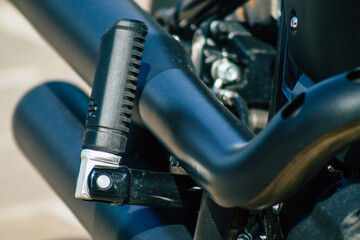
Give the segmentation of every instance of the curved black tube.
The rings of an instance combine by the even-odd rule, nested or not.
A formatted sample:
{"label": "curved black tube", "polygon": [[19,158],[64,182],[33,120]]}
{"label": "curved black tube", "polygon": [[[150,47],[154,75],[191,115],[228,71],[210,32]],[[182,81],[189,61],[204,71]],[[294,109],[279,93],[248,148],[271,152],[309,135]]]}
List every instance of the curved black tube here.
{"label": "curved black tube", "polygon": [[108,204],[82,201],[74,198],[76,180],[80,163],[81,142],[83,137],[84,125],[89,98],[79,89],[69,84],[57,82],[52,82],[37,87],[25,95],[16,108],[13,120],[13,130],[17,143],[23,152],[55,191],[70,208],[87,230],[93,239],[159,239],[159,235],[165,239],[192,239],[183,222],[193,221],[185,218],[183,212],[174,210],[134,206],[112,206]]}
{"label": "curved black tube", "polygon": [[107,27],[120,18],[134,18],[146,22],[149,28],[139,79],[138,101],[134,108],[134,122],[140,124],[144,123],[163,144],[180,159],[189,173],[211,196],[220,206],[229,207],[240,206],[250,208],[263,208],[286,198],[322,166],[332,154],[336,153],[340,148],[359,138],[360,100],[360,85],[347,80],[345,75],[340,75],[311,89],[304,98],[300,98],[280,112],[256,138],[250,131],[219,103],[210,91],[191,71],[192,67],[189,59],[179,44],[159,27],[153,20],[130,0],[112,1],[92,1],[82,0],[72,1],[50,0],[12,0],[15,4],[31,21],[40,32],[88,82],[92,82],[96,59],[100,44],[100,38]]}
{"label": "curved black tube", "polygon": [[[92,85],[96,68],[98,53],[99,55],[101,37],[109,27],[122,18],[126,18],[138,20],[145,22],[148,27],[148,33],[144,47],[137,87],[137,95],[139,95],[146,81],[155,75],[165,70],[173,68],[192,69],[192,64],[181,45],[171,36],[146,13],[142,10],[131,0],[95,0],[91,1],[85,0],[68,1],[58,0],[12,0],[11,2],[20,10],[36,29],[54,48],[83,78],[86,82]],[[138,124],[142,123],[135,103],[132,120]]]}
{"label": "curved black tube", "polygon": [[185,168],[189,173],[212,197],[220,206],[231,207],[239,206],[258,209],[270,206],[287,198],[303,184],[325,164],[328,159],[348,144],[360,138],[360,84],[347,79],[346,74],[341,74],[318,85],[301,95],[276,115],[265,129],[255,138],[243,124],[235,119],[230,112],[225,110],[216,99],[206,92],[202,84],[192,79],[194,75],[178,70],[169,70],[154,77],[144,88],[140,101],[140,114],[146,125],[183,163]]}

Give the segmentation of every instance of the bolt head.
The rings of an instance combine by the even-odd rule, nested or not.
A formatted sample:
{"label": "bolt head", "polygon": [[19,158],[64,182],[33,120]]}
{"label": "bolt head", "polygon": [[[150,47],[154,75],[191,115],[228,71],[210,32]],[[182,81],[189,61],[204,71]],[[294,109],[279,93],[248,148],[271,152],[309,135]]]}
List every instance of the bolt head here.
{"label": "bolt head", "polygon": [[213,71],[213,77],[216,79],[220,79],[226,82],[233,82],[239,79],[240,77],[241,71],[239,67],[227,59],[220,59],[213,64],[213,68],[212,73]]}
{"label": "bolt head", "polygon": [[295,15],[294,18],[293,16],[290,22],[290,26],[292,30],[296,30],[298,26],[298,19]]}
{"label": "bolt head", "polygon": [[111,185],[111,181],[112,183],[110,176],[106,175],[107,174],[103,174],[99,176],[96,181],[97,186],[101,189],[104,190],[108,189]]}

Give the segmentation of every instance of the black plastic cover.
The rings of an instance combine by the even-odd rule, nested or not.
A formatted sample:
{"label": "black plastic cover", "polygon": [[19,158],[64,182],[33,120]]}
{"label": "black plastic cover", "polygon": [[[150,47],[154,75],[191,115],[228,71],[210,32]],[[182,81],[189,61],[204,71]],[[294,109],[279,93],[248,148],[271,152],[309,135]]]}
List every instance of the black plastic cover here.
{"label": "black plastic cover", "polygon": [[[329,77],[351,69],[360,65],[360,50],[359,46],[360,32],[359,22],[360,2],[357,0],[285,0],[285,12],[286,24],[288,35],[288,45],[292,56],[297,66],[308,76],[315,81],[319,81]],[[296,29],[290,28],[290,20],[296,16],[298,20],[298,25]]]}

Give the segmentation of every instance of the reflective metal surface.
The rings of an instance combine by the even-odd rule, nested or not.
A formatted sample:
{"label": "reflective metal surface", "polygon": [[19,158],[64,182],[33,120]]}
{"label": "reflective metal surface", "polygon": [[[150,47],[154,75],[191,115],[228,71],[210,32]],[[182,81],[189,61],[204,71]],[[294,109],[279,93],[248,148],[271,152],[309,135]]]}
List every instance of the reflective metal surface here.
{"label": "reflective metal surface", "polygon": [[121,157],[116,155],[104,152],[87,149],[83,149],[81,153],[81,164],[76,188],[75,197],[81,199],[87,200],[91,200],[88,183],[88,177],[92,169],[96,166],[118,167],[121,159]]}

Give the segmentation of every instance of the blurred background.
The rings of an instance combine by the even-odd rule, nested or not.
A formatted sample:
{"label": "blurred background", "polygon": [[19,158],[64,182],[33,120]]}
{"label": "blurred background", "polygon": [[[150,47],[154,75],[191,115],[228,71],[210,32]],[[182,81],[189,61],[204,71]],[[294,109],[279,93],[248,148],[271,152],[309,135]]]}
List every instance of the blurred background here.
{"label": "blurred background", "polygon": [[[0,239],[13,240],[37,240],[41,239],[56,240],[64,239],[69,240],[91,239],[90,237],[70,211],[62,202],[17,148],[13,139],[11,129],[11,118],[17,101],[31,88],[43,82],[51,80],[61,80],[71,82],[90,94],[90,89],[79,77],[35,31],[22,15],[8,1],[0,0],[0,102],[2,102],[0,109],[2,117],[0,119],[0,159],[1,163],[0,174]],[[147,0],[138,0],[139,4],[146,9],[150,9],[151,1]],[[159,5],[154,0],[153,5]]]}

